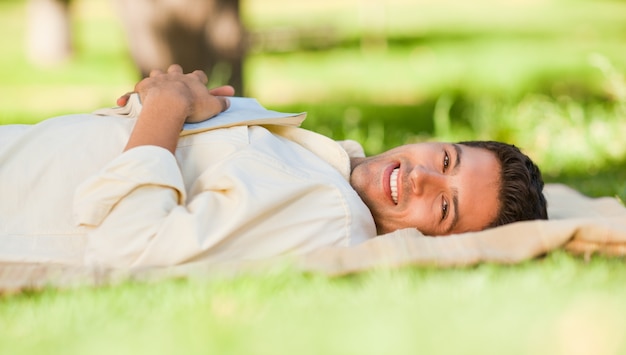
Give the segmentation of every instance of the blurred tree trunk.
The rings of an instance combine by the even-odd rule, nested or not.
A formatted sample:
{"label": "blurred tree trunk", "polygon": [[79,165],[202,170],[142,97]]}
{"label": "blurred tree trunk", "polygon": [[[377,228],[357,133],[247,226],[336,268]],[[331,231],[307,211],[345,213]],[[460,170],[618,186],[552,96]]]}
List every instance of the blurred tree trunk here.
{"label": "blurred tree trunk", "polygon": [[126,31],[132,56],[143,77],[149,75],[150,70],[158,68],[164,70],[172,63],[180,64],[185,71],[200,69],[206,72],[210,80],[210,85],[230,84],[234,86],[238,94],[243,94],[243,84],[242,69],[245,52],[245,32],[239,16],[239,0],[117,0],[118,8]]}
{"label": "blurred tree trunk", "polygon": [[70,0],[29,0],[27,7],[27,27],[26,50],[28,59],[34,64],[44,66],[50,66],[55,65],[67,60],[72,54],[72,43],[70,25],[70,17],[69,10]]}

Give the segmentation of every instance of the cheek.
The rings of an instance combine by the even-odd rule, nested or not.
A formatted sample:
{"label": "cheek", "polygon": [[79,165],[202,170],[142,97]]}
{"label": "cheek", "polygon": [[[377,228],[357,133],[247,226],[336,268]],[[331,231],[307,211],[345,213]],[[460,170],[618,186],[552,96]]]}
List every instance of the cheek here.
{"label": "cheek", "polygon": [[381,218],[381,222],[380,226],[390,231],[407,228],[416,228],[421,231],[429,230],[433,224],[432,221],[433,216],[432,211],[427,210],[423,204],[415,203],[406,208],[400,213],[384,216],[386,217]]}
{"label": "cheek", "polygon": [[416,228],[424,234],[427,235],[433,235],[435,229],[436,229],[440,222],[441,217],[440,210],[436,209],[431,203],[426,203],[423,201],[419,201],[422,203],[416,203],[412,206],[410,215],[404,220],[411,223],[410,227]]}

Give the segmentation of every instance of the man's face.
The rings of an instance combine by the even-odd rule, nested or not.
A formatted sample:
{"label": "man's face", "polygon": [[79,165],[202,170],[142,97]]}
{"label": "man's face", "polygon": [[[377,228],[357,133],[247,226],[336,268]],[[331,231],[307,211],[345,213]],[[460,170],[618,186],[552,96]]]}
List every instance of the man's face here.
{"label": "man's face", "polygon": [[403,228],[416,228],[426,235],[444,235],[484,229],[497,215],[499,204],[498,200],[500,165],[494,154],[485,149],[447,143],[422,143],[401,146],[376,156],[364,158],[353,158],[352,163],[351,184],[372,212],[379,235]]}

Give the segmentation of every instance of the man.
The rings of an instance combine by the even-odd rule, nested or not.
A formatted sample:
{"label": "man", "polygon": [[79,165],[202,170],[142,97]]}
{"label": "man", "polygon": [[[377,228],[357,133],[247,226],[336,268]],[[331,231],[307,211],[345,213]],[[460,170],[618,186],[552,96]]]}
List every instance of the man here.
{"label": "man", "polygon": [[[342,146],[324,136],[295,127],[243,125],[180,137],[184,122],[198,122],[226,110],[234,89],[228,87],[206,90],[207,77],[199,70],[186,75],[174,64],[166,73],[157,70],[134,87],[144,105],[136,120],[108,116],[74,115],[48,120],[33,126],[15,125],[0,128],[0,242],[0,262],[38,262],[115,267],[164,266],[204,260],[213,262],[267,258],[288,253],[305,253],[327,245],[350,246],[401,228],[414,228],[433,236],[477,230],[517,220],[546,218],[541,176],[535,165],[515,148],[498,143],[420,144],[403,146],[368,159],[359,152],[350,156]],[[120,107],[128,103],[128,94],[117,100]]]}

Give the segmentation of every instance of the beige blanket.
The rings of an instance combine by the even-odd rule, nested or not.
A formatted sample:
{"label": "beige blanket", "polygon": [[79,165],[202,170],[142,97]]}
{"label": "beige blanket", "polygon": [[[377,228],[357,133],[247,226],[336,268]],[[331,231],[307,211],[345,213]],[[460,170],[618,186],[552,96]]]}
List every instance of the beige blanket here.
{"label": "beige blanket", "polygon": [[79,284],[97,285],[113,283],[126,280],[156,280],[171,277],[183,277],[193,275],[209,275],[238,272],[262,271],[277,265],[292,264],[303,271],[337,275],[353,273],[376,268],[392,268],[413,265],[428,265],[444,267],[474,265],[482,262],[501,263],[515,263],[530,259],[560,248],[572,253],[587,257],[594,253],[612,256],[626,256],[626,208],[615,198],[588,198],[563,185],[547,184],[546,189],[550,220],[520,222],[480,232],[475,232],[436,238],[423,236],[415,230],[402,230],[379,237],[357,246],[348,248],[330,247],[293,259],[281,258],[259,262],[218,264],[196,263],[167,268],[132,270],[101,270],[51,265],[0,264],[0,292],[14,292],[23,289],[36,289],[48,286],[57,287],[67,287]]}

